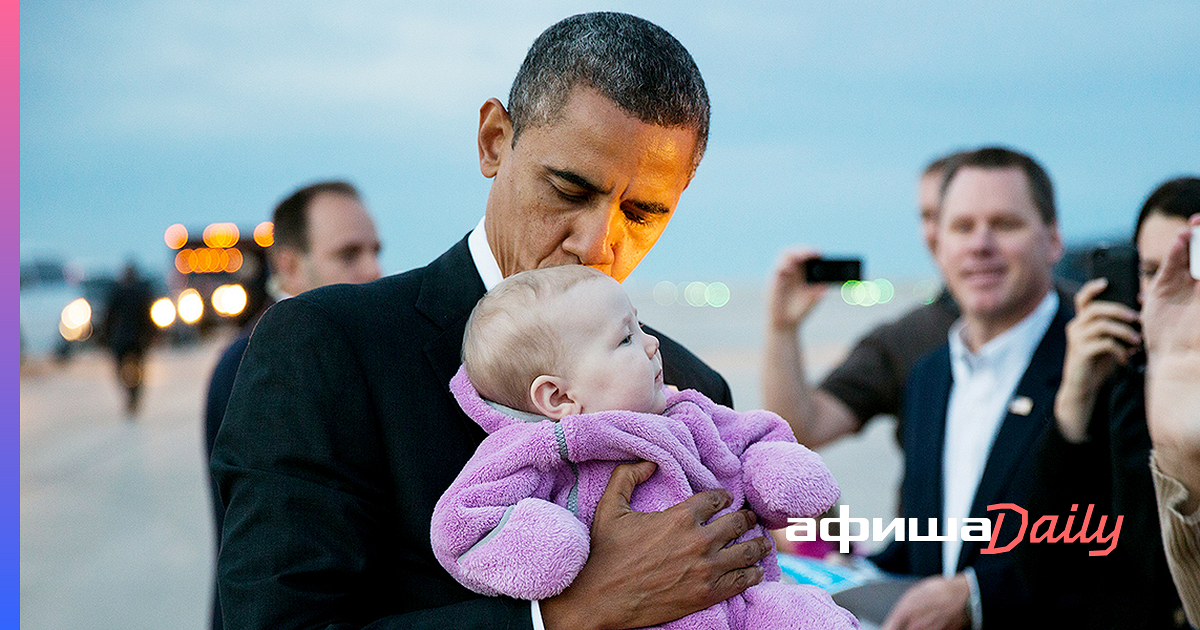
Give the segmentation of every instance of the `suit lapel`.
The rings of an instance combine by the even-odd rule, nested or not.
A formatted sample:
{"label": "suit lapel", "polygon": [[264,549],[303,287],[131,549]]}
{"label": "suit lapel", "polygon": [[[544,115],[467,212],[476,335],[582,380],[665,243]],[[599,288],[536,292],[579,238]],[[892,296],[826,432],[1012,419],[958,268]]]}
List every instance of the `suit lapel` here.
{"label": "suit lapel", "polygon": [[[987,505],[1011,500],[1010,487],[1018,481],[1012,479],[1019,468],[1033,456],[1033,450],[1047,422],[1051,420],[1054,399],[1061,380],[1066,341],[1065,327],[1072,314],[1068,301],[1060,301],[1060,306],[1046,333],[1036,349],[1028,367],[1010,399],[1010,410],[1003,421],[992,446],[970,510],[970,516],[976,518],[988,518]],[[972,562],[983,543],[970,541],[964,543],[958,564],[960,570]],[[1014,407],[1023,413],[1013,412]],[[1032,402],[1031,408],[1024,401]]]}
{"label": "suit lapel", "polygon": [[[906,407],[911,410],[920,410],[924,417],[920,418],[913,417],[912,413],[906,414],[905,431],[906,470],[902,498],[901,513],[905,516],[921,515],[940,516],[943,511],[943,481],[942,477],[946,415],[952,379],[948,346],[944,346],[926,358],[928,368],[915,373],[907,388],[909,395],[917,397]],[[910,548],[910,561],[914,571],[932,573],[941,572],[941,544],[912,544]],[[926,518],[920,518],[921,531],[925,532]]]}
{"label": "suit lapel", "polygon": [[484,285],[472,260],[465,237],[428,266],[415,307],[421,313],[443,331],[424,348],[425,353],[440,381],[446,388],[460,365],[461,345],[466,321],[475,304],[485,293]]}

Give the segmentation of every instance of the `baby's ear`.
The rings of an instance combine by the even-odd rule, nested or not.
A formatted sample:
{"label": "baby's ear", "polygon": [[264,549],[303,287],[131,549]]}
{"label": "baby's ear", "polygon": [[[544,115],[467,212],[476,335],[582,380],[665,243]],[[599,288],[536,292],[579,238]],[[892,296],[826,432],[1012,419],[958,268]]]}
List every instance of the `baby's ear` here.
{"label": "baby's ear", "polygon": [[535,378],[530,388],[530,393],[534,408],[541,414],[556,420],[568,415],[579,414],[580,406],[566,393],[564,382],[558,377],[547,375],[542,375]]}

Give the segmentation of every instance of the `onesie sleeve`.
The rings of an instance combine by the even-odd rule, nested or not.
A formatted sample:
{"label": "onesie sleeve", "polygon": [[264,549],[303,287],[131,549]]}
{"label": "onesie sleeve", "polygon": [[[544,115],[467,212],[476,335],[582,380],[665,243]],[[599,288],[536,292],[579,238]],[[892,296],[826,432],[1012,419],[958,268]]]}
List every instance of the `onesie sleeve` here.
{"label": "onesie sleeve", "polygon": [[790,428],[778,415],[764,410],[739,412],[714,404],[713,417],[719,431],[735,453],[740,453],[744,491],[749,506],[767,528],[776,529],[788,526],[788,517],[814,517],[824,512],[836,502],[840,495],[840,490],[832,474],[818,454],[797,443]]}
{"label": "onesie sleeve", "polygon": [[547,421],[507,426],[488,437],[436,505],[430,529],[433,552],[442,566],[463,585],[486,596],[503,595],[530,600],[543,599],[558,594],[568,586],[587,561],[590,543],[588,529],[571,511],[550,501],[556,476],[572,473],[564,467],[555,433],[557,423]]}

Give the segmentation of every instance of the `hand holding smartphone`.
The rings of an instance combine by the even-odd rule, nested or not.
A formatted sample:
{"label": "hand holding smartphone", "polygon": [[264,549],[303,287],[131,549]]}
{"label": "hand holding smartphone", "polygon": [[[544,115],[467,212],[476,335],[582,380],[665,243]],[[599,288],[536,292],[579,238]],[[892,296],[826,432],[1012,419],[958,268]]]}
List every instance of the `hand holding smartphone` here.
{"label": "hand holding smartphone", "polygon": [[1141,310],[1138,298],[1140,285],[1139,280],[1139,263],[1137,251],[1131,245],[1117,245],[1109,246],[1103,245],[1091,250],[1088,260],[1089,278],[1104,278],[1108,281],[1104,291],[1097,295],[1096,299],[1120,303],[1136,310]]}

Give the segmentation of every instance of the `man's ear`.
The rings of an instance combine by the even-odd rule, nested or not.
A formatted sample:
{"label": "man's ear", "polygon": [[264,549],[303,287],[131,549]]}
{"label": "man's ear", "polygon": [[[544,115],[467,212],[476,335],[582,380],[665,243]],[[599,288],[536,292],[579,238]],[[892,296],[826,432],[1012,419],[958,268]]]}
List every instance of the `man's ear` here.
{"label": "man's ear", "polygon": [[530,388],[530,393],[534,408],[542,415],[557,420],[568,415],[579,414],[580,406],[566,393],[563,381],[558,377],[546,375],[541,375],[534,380]]}
{"label": "man's ear", "polygon": [[277,277],[278,287],[292,296],[298,293],[297,287],[301,271],[303,254],[291,248],[273,248],[270,260],[273,272]]}
{"label": "man's ear", "polygon": [[1051,226],[1051,259],[1056,265],[1061,259],[1065,252],[1065,247],[1062,240],[1061,234],[1056,223]]}
{"label": "man's ear", "polygon": [[497,173],[503,158],[512,147],[512,123],[508,113],[497,98],[489,98],[480,109],[480,118],[478,136],[478,147],[481,173],[488,178],[494,177]]}

